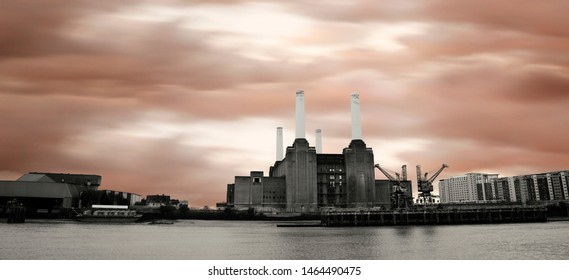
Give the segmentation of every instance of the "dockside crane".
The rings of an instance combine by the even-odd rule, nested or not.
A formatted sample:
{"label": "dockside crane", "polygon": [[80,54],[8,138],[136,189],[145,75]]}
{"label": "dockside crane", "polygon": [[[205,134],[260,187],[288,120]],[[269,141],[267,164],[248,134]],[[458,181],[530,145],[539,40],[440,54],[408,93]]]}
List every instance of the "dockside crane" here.
{"label": "dockside crane", "polygon": [[418,197],[423,198],[425,205],[429,204],[433,202],[432,197],[434,196],[430,193],[433,191],[433,186],[432,184],[434,181],[440,174],[444,169],[449,166],[445,164],[441,164],[443,165],[429,178],[428,176],[428,172],[423,174],[422,173],[420,165],[416,165],[418,192],[419,192]]}
{"label": "dockside crane", "polygon": [[402,181],[407,181],[407,172],[406,165],[403,165],[401,174],[394,171],[395,177],[387,170],[383,168],[378,164],[374,166],[381,171],[389,180],[392,186],[391,201],[391,208],[394,209],[408,208],[412,202],[412,197],[407,196],[407,188],[403,185]]}

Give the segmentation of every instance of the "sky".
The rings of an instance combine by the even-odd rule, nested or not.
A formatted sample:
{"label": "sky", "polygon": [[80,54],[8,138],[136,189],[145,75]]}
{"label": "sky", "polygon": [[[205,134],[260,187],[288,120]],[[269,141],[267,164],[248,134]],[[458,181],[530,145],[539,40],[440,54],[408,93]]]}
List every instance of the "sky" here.
{"label": "sky", "polygon": [[[438,169],[444,162],[450,166],[439,178],[474,172],[489,172],[507,176],[569,169],[569,2],[565,0],[500,0],[488,2],[457,0],[402,1],[398,0],[346,1],[303,0],[297,1],[250,1],[242,0],[172,1],[3,0],[0,4],[0,180],[13,180],[29,171],[94,174],[103,176],[101,189],[121,190],[145,195],[162,194],[189,201],[190,206],[201,207],[225,200],[226,186],[237,176],[247,176],[251,170],[267,171],[275,161],[276,127],[283,126],[285,146],[294,142],[295,91],[305,90],[307,140],[314,146],[314,129],[322,129],[323,153],[340,153],[350,142],[350,94],[360,93],[364,142],[374,150],[375,162],[392,171],[407,163],[411,179],[415,179],[415,166],[420,163],[424,172]],[[376,178],[385,178],[377,171]]]}

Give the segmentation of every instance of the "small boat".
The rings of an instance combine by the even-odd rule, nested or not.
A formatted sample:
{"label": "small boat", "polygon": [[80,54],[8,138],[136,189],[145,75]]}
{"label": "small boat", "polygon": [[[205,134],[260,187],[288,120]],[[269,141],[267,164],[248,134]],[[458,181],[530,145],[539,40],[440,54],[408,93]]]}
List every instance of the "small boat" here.
{"label": "small boat", "polygon": [[293,218],[300,217],[301,215],[301,213],[283,212],[273,212],[271,213],[264,213],[265,216],[269,218]]}
{"label": "small boat", "polygon": [[163,225],[161,224],[169,225],[174,224],[174,221],[170,220],[154,220],[150,222],[147,224],[156,225]]}
{"label": "small boat", "polygon": [[76,216],[75,219],[81,222],[100,223],[128,223],[135,222],[143,216],[134,210],[128,209],[128,206],[108,205],[93,205],[91,209],[86,210]]}

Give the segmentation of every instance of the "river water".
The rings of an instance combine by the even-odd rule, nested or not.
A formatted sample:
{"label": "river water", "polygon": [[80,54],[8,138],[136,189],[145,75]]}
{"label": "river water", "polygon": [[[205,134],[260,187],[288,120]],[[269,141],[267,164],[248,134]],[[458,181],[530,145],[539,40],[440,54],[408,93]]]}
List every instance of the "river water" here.
{"label": "river water", "polygon": [[327,228],[321,227],[275,227],[279,222],[253,221],[220,221],[182,220],[170,225],[130,224],[119,225],[107,224],[84,224],[72,221],[52,220],[28,221],[24,224],[0,224],[0,259],[22,260],[27,259],[62,259],[66,260],[83,259],[87,260],[140,259],[214,260],[239,259],[267,260],[278,259],[296,260],[301,259],[315,260],[320,259],[422,260],[453,259],[475,260],[484,259],[529,259],[533,260],[554,259],[569,260],[569,221],[543,223],[513,224],[366,227]]}

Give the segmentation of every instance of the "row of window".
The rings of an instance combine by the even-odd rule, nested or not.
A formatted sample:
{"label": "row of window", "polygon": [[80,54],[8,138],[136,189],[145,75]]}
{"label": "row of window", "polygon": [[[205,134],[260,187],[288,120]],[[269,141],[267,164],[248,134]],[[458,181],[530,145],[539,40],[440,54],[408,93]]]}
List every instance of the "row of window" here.
{"label": "row of window", "polygon": [[327,173],[325,172],[332,173],[342,173],[345,171],[341,168],[328,168],[325,166],[321,166],[323,167],[319,167],[318,170],[319,173]]}
{"label": "row of window", "polygon": [[283,196],[263,196],[263,199],[274,199],[272,200],[279,199],[285,199],[285,197]]}
{"label": "row of window", "polygon": [[281,194],[284,192],[280,191],[264,191],[265,194]]}

